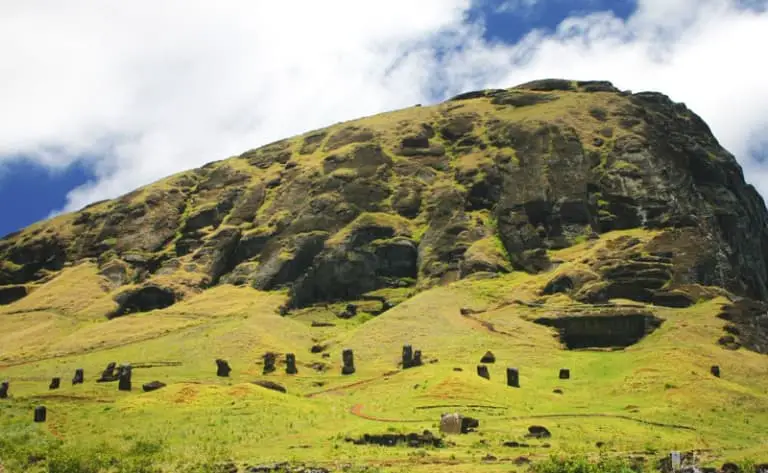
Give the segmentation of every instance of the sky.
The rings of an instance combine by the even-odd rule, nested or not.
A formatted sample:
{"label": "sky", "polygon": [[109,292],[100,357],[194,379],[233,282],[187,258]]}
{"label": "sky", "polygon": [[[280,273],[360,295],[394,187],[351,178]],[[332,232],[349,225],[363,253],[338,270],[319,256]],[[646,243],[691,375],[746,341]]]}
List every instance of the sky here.
{"label": "sky", "polygon": [[0,236],[58,213],[76,210],[94,201],[117,197],[168,175],[241,153],[270,142],[342,121],[409,106],[436,103],[458,93],[492,87],[510,87],[534,79],[553,77],[583,80],[609,80],[622,90],[659,90],[692,109],[708,123],[721,143],[739,159],[747,180],[768,196],[768,67],[762,50],[768,43],[768,0],[323,0],[173,0],[157,1],[83,0],[0,0]]}

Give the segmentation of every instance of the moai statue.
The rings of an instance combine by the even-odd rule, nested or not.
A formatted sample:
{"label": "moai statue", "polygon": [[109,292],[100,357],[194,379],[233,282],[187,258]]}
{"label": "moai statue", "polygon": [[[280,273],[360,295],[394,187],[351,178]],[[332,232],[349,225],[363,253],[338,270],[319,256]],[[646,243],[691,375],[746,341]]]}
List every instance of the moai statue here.
{"label": "moai statue", "polygon": [[117,380],[117,373],[115,372],[116,364],[115,362],[110,362],[102,373],[100,378],[96,382],[109,382]]}
{"label": "moai statue", "polygon": [[349,349],[345,349],[342,353],[343,364],[342,371],[342,375],[349,375],[354,373],[355,371],[353,350]]}
{"label": "moai statue", "polygon": [[415,350],[413,359],[412,366],[421,366],[422,364],[422,354],[421,350]]}
{"label": "moai statue", "polygon": [[3,381],[0,385],[0,399],[4,399],[8,398],[9,382],[10,381]]}
{"label": "moai statue", "polygon": [[34,409],[34,422],[39,423],[44,422],[46,421],[47,413],[46,407],[42,406],[39,406]]}
{"label": "moai statue", "polygon": [[720,371],[720,367],[717,365],[713,365],[710,369],[710,373],[714,376],[719,378],[721,374]]}
{"label": "moai statue", "polygon": [[131,365],[127,364],[125,365],[121,365],[118,372],[118,389],[121,391],[131,391],[132,387],[131,382],[132,369]]}
{"label": "moai statue", "polygon": [[76,368],[75,374],[72,380],[72,384],[74,385],[79,384],[83,384],[84,382],[84,371],[82,368],[78,368],[77,370]]}
{"label": "moai statue", "polygon": [[269,352],[264,354],[263,358],[264,364],[263,370],[263,374],[267,374],[275,371],[275,367],[276,357],[274,353]]}
{"label": "moai statue", "polygon": [[488,368],[486,365],[477,365],[477,375],[486,379],[490,380],[490,376]]}
{"label": "moai statue", "polygon": [[507,384],[509,387],[513,387],[520,388],[519,381],[519,372],[517,368],[507,368]]}
{"label": "moai statue", "polygon": [[568,369],[560,369],[559,375],[559,379],[564,380],[570,379],[570,370]]}
{"label": "moai statue", "polygon": [[61,378],[57,377],[53,377],[49,386],[49,390],[54,390],[59,389],[60,385]]}
{"label": "moai statue", "polygon": [[295,354],[291,353],[287,353],[289,354],[286,354],[286,373],[289,374],[294,375],[292,374],[297,374],[298,372],[296,365],[296,359]]}
{"label": "moai statue", "polygon": [[226,360],[221,359],[217,359],[216,361],[217,367],[217,376],[222,377],[228,377],[231,371],[231,368]]}
{"label": "moai statue", "polygon": [[413,362],[413,350],[411,345],[404,345],[402,351],[402,364],[404,370],[412,366]]}

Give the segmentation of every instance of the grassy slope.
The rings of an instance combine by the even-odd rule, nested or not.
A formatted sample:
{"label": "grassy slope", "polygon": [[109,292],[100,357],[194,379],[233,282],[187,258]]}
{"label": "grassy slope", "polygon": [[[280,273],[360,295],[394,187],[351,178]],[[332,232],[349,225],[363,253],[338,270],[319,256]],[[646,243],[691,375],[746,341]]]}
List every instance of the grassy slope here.
{"label": "grassy slope", "polygon": [[[437,471],[452,462],[452,471],[508,471],[517,456],[543,457],[554,451],[597,453],[596,442],[605,442],[603,449],[615,453],[702,449],[707,460],[752,458],[768,462],[768,363],[765,356],[743,350],[727,351],[715,344],[724,323],[715,317],[723,298],[704,302],[687,309],[653,309],[666,323],[640,343],[620,352],[562,351],[550,330],[525,320],[536,316],[580,308],[565,297],[551,297],[545,309],[534,309],[512,302],[531,300],[552,274],[533,276],[515,273],[498,279],[461,282],[423,292],[365,324],[351,320],[330,328],[311,328],[310,320],[332,320],[329,311],[321,306],[284,319],[275,313],[284,295],[224,286],[212,289],[165,310],[106,321],[89,315],[89,309],[103,303],[95,268],[86,264],[67,270],[23,300],[0,309],[0,378],[11,380],[11,399],[0,402],[0,446],[26,442],[41,447],[43,439],[61,438],[67,445],[96,445],[103,441],[118,449],[142,441],[161,445],[163,455],[176,461],[191,461],[220,456],[246,462],[289,460],[328,463],[366,463],[397,471]],[[436,431],[440,413],[455,410],[480,418],[481,432],[449,439],[456,444],[439,450],[354,446],[343,439],[369,433]],[[268,350],[297,353],[300,374],[285,376],[281,356],[277,373],[266,376],[288,387],[285,395],[249,384],[261,378],[261,355]],[[133,393],[118,392],[115,383],[97,384],[94,380],[109,361],[138,363],[181,362],[179,366],[135,368]],[[605,235],[601,241],[553,253],[569,268],[620,233]],[[424,351],[426,366],[398,372],[397,363],[404,342]],[[488,381],[475,376],[475,364],[489,348],[498,357]],[[358,372],[349,378],[339,375],[341,349],[354,348]],[[529,424],[547,425],[554,437],[545,441],[524,439]],[[520,368],[522,389],[506,388],[504,380],[507,365]],[[42,403],[49,408],[49,423],[30,424],[32,407]],[[234,369],[230,379],[216,377],[214,359],[227,358]],[[169,383],[167,389],[142,394],[140,384],[154,380]],[[72,387],[69,380],[77,366],[85,369],[86,384]],[[309,352],[313,343],[328,343],[329,359]],[[63,377],[62,390],[47,391],[51,376]],[[573,370],[571,380],[557,380],[557,371],[564,366]],[[469,318],[458,313],[463,305],[484,311]],[[644,421],[691,426],[694,430],[648,425]],[[723,378],[712,378],[708,372],[711,364],[721,365]],[[511,448],[500,445],[505,441],[527,442],[529,447]],[[311,363],[324,363],[328,371],[316,372]],[[496,462],[481,462],[488,453],[498,458]],[[535,418],[556,413],[579,416]],[[383,420],[364,419],[354,412]]]}

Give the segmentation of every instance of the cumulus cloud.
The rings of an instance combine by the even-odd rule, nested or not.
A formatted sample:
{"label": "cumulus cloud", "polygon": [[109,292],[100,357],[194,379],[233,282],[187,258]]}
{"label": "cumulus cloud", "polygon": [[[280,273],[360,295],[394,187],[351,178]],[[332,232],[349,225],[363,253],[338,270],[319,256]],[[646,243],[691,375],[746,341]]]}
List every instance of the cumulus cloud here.
{"label": "cumulus cloud", "polygon": [[22,156],[55,169],[83,159],[93,169],[97,180],[69,193],[67,211],[93,201],[116,196],[167,175],[291,135],[340,121],[420,103],[432,102],[458,92],[485,87],[508,87],[534,78],[551,77],[610,80],[623,89],[662,91],[687,104],[709,122],[720,141],[738,156],[751,181],[768,194],[768,175],[754,158],[768,127],[768,84],[763,79],[765,70],[753,52],[768,41],[768,19],[764,1],[710,0],[639,0],[637,11],[625,21],[606,11],[566,19],[554,33],[532,32],[516,44],[491,43],[483,38],[482,24],[468,22],[472,0],[440,0],[361,2],[352,0],[256,2],[245,0],[210,2],[183,0],[118,2],[33,0],[4,4],[0,22],[0,80],[0,163]]}

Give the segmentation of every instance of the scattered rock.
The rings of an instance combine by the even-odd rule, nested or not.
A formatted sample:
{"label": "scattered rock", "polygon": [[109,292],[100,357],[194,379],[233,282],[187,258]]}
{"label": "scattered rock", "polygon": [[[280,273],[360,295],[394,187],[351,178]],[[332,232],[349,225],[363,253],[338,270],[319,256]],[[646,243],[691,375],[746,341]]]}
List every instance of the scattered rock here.
{"label": "scattered rock", "polygon": [[710,367],[710,373],[714,376],[719,378],[721,376],[720,367],[716,365],[714,365]]}
{"label": "scattered rock", "polygon": [[337,317],[344,319],[348,319],[354,317],[357,313],[357,306],[354,304],[347,304],[345,310],[338,314],[337,313]]}
{"label": "scattered rock", "polygon": [[484,365],[478,365],[477,368],[477,375],[483,378],[490,380],[490,376],[488,367]]}
{"label": "scattered rock", "polygon": [[729,462],[722,464],[721,471],[723,473],[740,473],[740,469],[738,465],[734,463],[730,462]]}
{"label": "scattered rock", "polygon": [[253,381],[253,384],[272,390],[284,393],[288,390],[283,386],[279,384],[272,381],[264,380]]}
{"label": "scattered rock", "polygon": [[475,431],[479,426],[479,420],[471,417],[461,417],[461,433],[466,434]]}
{"label": "scattered rock", "polygon": [[495,363],[496,359],[495,355],[490,351],[487,351],[482,357],[480,361],[482,363],[486,364]]}
{"label": "scattered rock", "polygon": [[506,447],[513,448],[528,448],[531,446],[528,444],[515,441],[507,441],[502,444],[502,445]]}
{"label": "scattered rock", "polygon": [[8,398],[9,385],[10,385],[9,381],[3,381],[0,385],[0,399],[4,399]]}
{"label": "scattered rock", "polygon": [[327,347],[325,345],[321,345],[317,344],[315,345],[313,345],[310,350],[311,353],[320,353],[324,351]]}
{"label": "scattered rock", "polygon": [[333,323],[318,321],[312,321],[311,324],[312,327],[334,327],[337,326]]}
{"label": "scattered rock", "polygon": [[527,437],[540,439],[545,438],[550,438],[551,434],[547,428],[540,426],[535,425],[529,427]]}
{"label": "scattered rock", "polygon": [[444,447],[444,443],[442,439],[433,435],[430,431],[426,430],[421,434],[416,433],[406,434],[364,434],[361,438],[355,439],[347,438],[346,441],[358,445],[364,445],[395,446],[402,444],[412,448],[427,447]]}
{"label": "scattered rock", "polygon": [[166,384],[159,381],[151,381],[153,382],[146,383],[142,385],[142,388],[144,392],[149,392],[161,389],[162,388],[166,387]]}
{"label": "scattered rock", "polygon": [[61,378],[59,377],[53,377],[49,385],[49,390],[55,390],[60,388]]}
{"label": "scattered rock", "polygon": [[562,389],[558,388],[557,388],[553,390],[553,393],[562,395],[565,392]]}
{"label": "scattered rock", "polygon": [[498,458],[490,454],[488,454],[482,458],[482,461],[487,462],[493,462],[498,460]]}
{"label": "scattered rock", "polygon": [[463,368],[459,367],[454,367],[453,370],[455,372],[462,372],[463,370]]}
{"label": "scattered rock", "polygon": [[516,458],[513,461],[514,464],[519,466],[531,463],[530,459],[524,456],[520,456]]}
{"label": "scattered rock", "polygon": [[736,340],[733,335],[728,335],[718,338],[718,344],[729,350],[738,350],[741,346]]}

